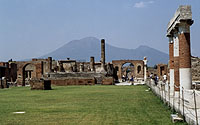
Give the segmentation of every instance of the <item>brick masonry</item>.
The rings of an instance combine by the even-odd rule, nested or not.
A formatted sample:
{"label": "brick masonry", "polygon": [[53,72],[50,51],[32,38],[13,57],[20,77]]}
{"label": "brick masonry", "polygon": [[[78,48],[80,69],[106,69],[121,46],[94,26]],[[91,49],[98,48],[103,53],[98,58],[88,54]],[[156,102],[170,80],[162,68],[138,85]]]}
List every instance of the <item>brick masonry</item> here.
{"label": "brick masonry", "polygon": [[180,34],[179,35],[179,68],[191,68],[191,58],[190,43],[190,33],[182,33]]}
{"label": "brick masonry", "polygon": [[169,43],[169,67],[170,69],[174,69],[174,44],[173,43]]}
{"label": "brick masonry", "polygon": [[113,77],[105,77],[104,79],[103,77],[102,84],[103,85],[114,85],[114,81]]}
{"label": "brick masonry", "polygon": [[33,79],[35,80],[30,80],[31,91],[32,90],[51,90],[51,80],[45,80]]}
{"label": "brick masonry", "polygon": [[179,85],[180,87],[179,73],[179,57],[174,57],[174,85],[175,85],[174,89],[175,91],[179,91],[180,90]]}
{"label": "brick masonry", "polygon": [[79,77],[80,78],[74,77],[75,78],[71,77],[71,79],[69,76],[68,78],[52,79],[51,80],[52,85],[62,86],[71,85],[95,85],[96,83],[96,79],[94,78],[87,78],[81,77],[83,78]]}

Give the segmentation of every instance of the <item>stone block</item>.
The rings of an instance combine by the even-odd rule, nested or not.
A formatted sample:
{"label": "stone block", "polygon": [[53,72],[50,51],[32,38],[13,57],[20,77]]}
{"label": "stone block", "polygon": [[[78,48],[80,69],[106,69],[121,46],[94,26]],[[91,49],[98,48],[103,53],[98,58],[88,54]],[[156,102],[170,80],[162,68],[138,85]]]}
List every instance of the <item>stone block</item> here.
{"label": "stone block", "polygon": [[89,78],[75,77],[70,77],[66,78],[54,79],[51,79],[52,84],[55,85],[60,86],[75,85],[95,85],[96,81],[97,80],[93,77],[94,78]]}
{"label": "stone block", "polygon": [[51,90],[51,80],[45,80],[33,79],[35,80],[30,80],[31,91],[32,90]]}
{"label": "stone block", "polygon": [[113,77],[105,77],[104,79],[103,77],[102,84],[103,85],[113,85],[114,84],[114,80]]}
{"label": "stone block", "polygon": [[6,79],[4,79],[2,80],[1,78],[0,83],[0,89],[7,88],[9,88],[9,86]]}
{"label": "stone block", "polygon": [[180,117],[176,114],[171,114],[171,118],[173,123],[179,122],[183,122],[183,118]]}

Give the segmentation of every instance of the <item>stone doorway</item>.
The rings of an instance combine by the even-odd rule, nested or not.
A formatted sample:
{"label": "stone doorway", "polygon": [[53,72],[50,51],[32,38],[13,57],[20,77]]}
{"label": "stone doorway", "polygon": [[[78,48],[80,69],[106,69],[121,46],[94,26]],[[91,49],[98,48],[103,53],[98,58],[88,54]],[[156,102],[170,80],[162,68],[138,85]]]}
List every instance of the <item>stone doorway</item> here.
{"label": "stone doorway", "polygon": [[135,73],[134,68],[135,67],[134,64],[130,63],[124,63],[122,66],[121,72],[122,71],[121,73],[123,74],[121,74],[122,78],[121,78],[123,83],[123,81],[126,82],[124,81],[129,81],[133,75],[134,78],[134,73],[135,75],[134,71]]}
{"label": "stone doorway", "polygon": [[31,64],[26,64],[23,68],[22,74],[23,72],[22,78],[23,76],[23,81],[22,85],[24,86],[29,84],[29,82],[32,78],[36,78],[36,69],[35,65]]}

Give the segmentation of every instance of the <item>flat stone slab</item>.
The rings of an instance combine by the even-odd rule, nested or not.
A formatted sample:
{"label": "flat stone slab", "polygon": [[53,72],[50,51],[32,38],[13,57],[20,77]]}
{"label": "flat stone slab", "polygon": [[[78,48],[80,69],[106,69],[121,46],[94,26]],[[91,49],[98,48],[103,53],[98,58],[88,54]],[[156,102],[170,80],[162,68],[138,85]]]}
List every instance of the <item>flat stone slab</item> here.
{"label": "flat stone slab", "polygon": [[176,114],[171,114],[171,118],[173,123],[179,122],[183,122],[183,118],[180,117]]}
{"label": "flat stone slab", "polygon": [[[128,86],[133,84],[131,83],[127,82],[124,82],[120,83],[115,83],[115,85],[121,86],[119,85],[124,86]],[[144,83],[134,82],[134,85],[142,85],[146,83]]]}
{"label": "flat stone slab", "polygon": [[23,111],[19,112],[13,112],[13,114],[24,114],[25,112],[26,111]]}
{"label": "flat stone slab", "polygon": [[114,84],[119,86],[121,85],[122,86],[132,85],[132,83],[124,82],[120,83],[116,83]]}

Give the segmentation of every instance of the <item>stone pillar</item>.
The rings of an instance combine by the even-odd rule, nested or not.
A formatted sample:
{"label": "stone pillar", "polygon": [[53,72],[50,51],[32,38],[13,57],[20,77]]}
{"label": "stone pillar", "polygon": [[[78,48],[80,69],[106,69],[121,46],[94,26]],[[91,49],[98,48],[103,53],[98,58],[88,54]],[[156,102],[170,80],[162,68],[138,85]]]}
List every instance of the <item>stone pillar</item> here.
{"label": "stone pillar", "polygon": [[167,34],[168,38],[169,36],[173,36],[174,40],[173,39],[174,43],[173,45],[174,47],[174,80],[175,91],[180,91],[181,88],[182,90],[182,86],[185,89],[191,89],[192,80],[191,75],[191,61],[190,42],[190,27],[193,23],[192,16],[191,6],[185,6],[181,5],[177,10],[175,13],[174,17],[172,18],[168,24]]}
{"label": "stone pillar", "polygon": [[147,58],[145,56],[143,61],[144,63],[144,81],[146,81],[147,77]]}
{"label": "stone pillar", "polygon": [[60,72],[64,72],[63,63],[58,61],[59,66],[58,71]]}
{"label": "stone pillar", "polygon": [[95,68],[94,63],[95,65],[94,57],[90,57],[90,68],[92,72],[95,71]]}
{"label": "stone pillar", "polygon": [[177,33],[179,32],[175,32],[173,39],[174,43],[173,46],[174,44],[174,89],[175,91],[179,91],[180,89],[179,73],[179,43],[178,34]]}
{"label": "stone pillar", "polygon": [[118,74],[118,78],[121,83],[122,81],[122,65],[118,66],[119,69]]}
{"label": "stone pillar", "polygon": [[52,72],[52,57],[48,57],[48,72]]}
{"label": "stone pillar", "polygon": [[80,72],[84,72],[84,64],[82,63],[80,63]]}
{"label": "stone pillar", "polygon": [[105,40],[103,38],[101,41],[101,72],[105,72]]}
{"label": "stone pillar", "polygon": [[169,79],[170,83],[169,81],[170,85],[170,91],[173,92],[174,90],[174,45],[173,38],[171,35],[169,38],[169,63],[170,77],[170,81]]}
{"label": "stone pillar", "polygon": [[179,61],[180,79],[180,86],[182,90],[182,86],[185,89],[191,89],[192,84],[191,67],[191,58],[190,41],[190,25],[193,23],[186,21],[183,22],[180,22],[179,26],[178,29],[179,27],[179,32],[178,36],[179,40],[179,53],[180,53],[179,57],[180,63]]}
{"label": "stone pillar", "polygon": [[27,77],[29,81],[30,78],[30,72],[32,71],[26,71]]}

